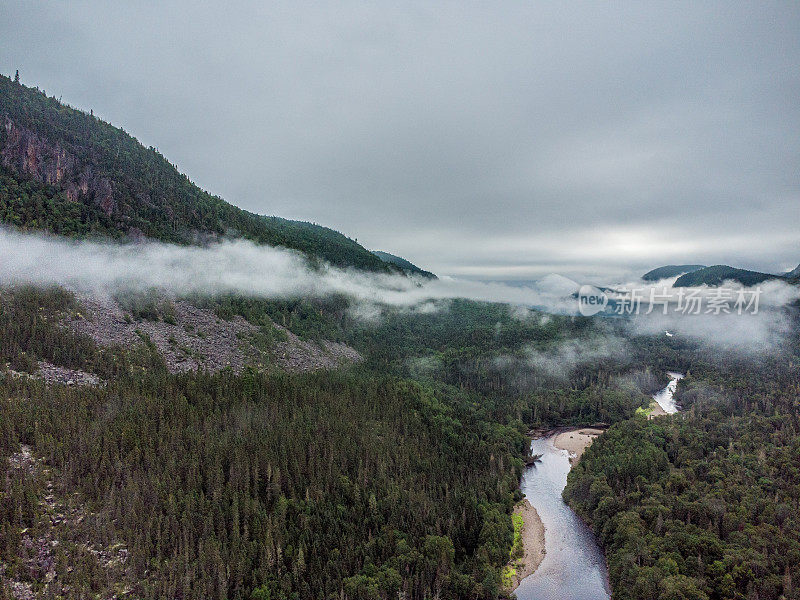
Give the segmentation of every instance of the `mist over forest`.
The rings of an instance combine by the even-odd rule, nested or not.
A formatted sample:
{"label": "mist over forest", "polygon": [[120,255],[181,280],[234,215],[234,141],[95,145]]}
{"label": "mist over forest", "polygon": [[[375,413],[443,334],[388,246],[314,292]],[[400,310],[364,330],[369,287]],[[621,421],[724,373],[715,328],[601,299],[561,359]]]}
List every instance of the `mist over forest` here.
{"label": "mist over forest", "polygon": [[0,600],[98,599],[163,600],[800,600],[800,203],[798,199],[800,11],[794,4],[486,5],[236,3],[228,7],[39,3],[2,5],[0,64]]}

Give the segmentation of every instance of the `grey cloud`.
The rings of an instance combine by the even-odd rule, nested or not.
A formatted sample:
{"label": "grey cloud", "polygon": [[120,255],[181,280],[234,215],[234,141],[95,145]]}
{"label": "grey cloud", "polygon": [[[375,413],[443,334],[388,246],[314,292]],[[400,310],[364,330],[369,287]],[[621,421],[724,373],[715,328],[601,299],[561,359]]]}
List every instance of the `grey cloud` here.
{"label": "grey cloud", "polygon": [[[732,263],[773,272],[800,263],[800,136],[800,70],[800,7],[795,3],[635,3],[613,6],[603,3],[552,4],[507,2],[484,5],[457,3],[235,3],[217,8],[189,3],[2,3],[0,70],[8,74],[19,67],[23,80],[102,116],[159,149],[202,186],[249,210],[330,224],[371,247],[387,249],[435,271],[484,278],[512,270],[522,280],[563,265],[560,272],[623,271],[673,262]],[[597,249],[601,232],[633,240]],[[572,239],[571,252],[547,246],[553,240]]]}

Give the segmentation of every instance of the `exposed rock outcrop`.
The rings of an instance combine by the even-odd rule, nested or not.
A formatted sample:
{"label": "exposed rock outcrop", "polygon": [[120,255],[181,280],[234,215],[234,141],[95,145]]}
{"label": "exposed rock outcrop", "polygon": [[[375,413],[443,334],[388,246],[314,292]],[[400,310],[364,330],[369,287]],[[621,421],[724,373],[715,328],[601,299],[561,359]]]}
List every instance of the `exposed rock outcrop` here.
{"label": "exposed rock outcrop", "polygon": [[31,374],[14,371],[9,369],[10,374],[17,377],[28,377],[41,380],[48,384],[79,385],[100,385],[104,383],[97,375],[80,370],[55,365],[46,361],[39,360],[38,363],[38,368],[36,372]]}
{"label": "exposed rock outcrop", "polygon": [[83,164],[66,148],[59,143],[53,143],[30,129],[18,126],[10,119],[6,117],[4,125],[5,132],[3,145],[0,154],[3,166],[40,182],[62,189],[70,200],[95,203],[109,216],[116,208],[112,183],[108,178],[99,175],[91,164]]}
{"label": "exposed rock outcrop", "polygon": [[263,368],[275,367],[288,372],[300,372],[337,368],[362,361],[362,357],[356,350],[344,344],[328,341],[317,342],[302,340],[281,326],[273,325],[275,337],[268,346],[254,343],[261,329],[238,316],[228,320],[220,318],[211,310],[197,307],[186,301],[175,301],[169,323],[163,320],[134,320],[114,300],[83,296],[79,298],[84,311],[65,321],[66,325],[78,332],[87,335],[103,346],[120,345],[129,346],[149,340],[163,357],[170,372],[176,373],[200,370],[214,372],[227,368],[239,373],[248,365]]}

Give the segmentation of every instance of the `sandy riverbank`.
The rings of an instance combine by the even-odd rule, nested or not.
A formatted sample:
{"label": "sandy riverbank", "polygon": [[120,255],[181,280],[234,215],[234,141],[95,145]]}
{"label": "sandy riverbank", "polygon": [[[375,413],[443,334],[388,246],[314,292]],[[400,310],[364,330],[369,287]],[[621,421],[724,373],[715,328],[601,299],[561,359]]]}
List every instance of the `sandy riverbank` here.
{"label": "sandy riverbank", "polygon": [[545,554],[545,528],[535,508],[526,499],[514,508],[514,513],[523,516],[524,525],[521,533],[524,556],[514,562],[516,572],[513,578],[513,583],[509,591],[515,590],[523,579],[533,573],[538,567],[544,558]]}
{"label": "sandy riverbank", "polygon": [[570,462],[573,464],[577,462],[585,450],[597,437],[603,433],[603,430],[594,428],[583,428],[579,429],[564,431],[556,435],[553,440],[554,446],[560,449],[569,451],[570,456]]}

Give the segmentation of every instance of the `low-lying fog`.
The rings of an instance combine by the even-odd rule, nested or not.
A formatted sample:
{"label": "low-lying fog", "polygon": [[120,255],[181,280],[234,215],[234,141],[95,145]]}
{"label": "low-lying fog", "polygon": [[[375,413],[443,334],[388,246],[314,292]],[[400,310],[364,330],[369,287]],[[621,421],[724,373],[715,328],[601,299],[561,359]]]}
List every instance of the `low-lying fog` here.
{"label": "low-lying fog", "polygon": [[[580,284],[560,276],[552,275],[526,286],[471,281],[446,277],[431,281],[396,275],[371,273],[328,266],[313,269],[301,254],[288,250],[255,244],[243,240],[225,241],[204,247],[172,245],[154,242],[127,244],[67,240],[52,236],[28,234],[0,228],[0,285],[60,285],[83,293],[111,295],[126,291],[145,291],[156,289],[170,295],[207,294],[211,295],[233,293],[268,298],[321,297],[332,294],[343,294],[358,302],[356,313],[367,317],[376,315],[375,307],[382,305],[410,307],[420,310],[437,310],[440,304],[434,301],[457,298],[507,303],[513,307],[515,314],[524,316],[527,307],[562,314],[577,314],[577,299],[573,296]],[[790,319],[783,307],[800,297],[800,288],[778,280],[762,283],[758,313],[682,315],[671,310],[665,315],[660,305],[650,313],[628,318],[634,332],[691,336],[716,344],[757,350],[779,344],[791,330]],[[603,282],[610,287],[641,290],[642,298],[648,298],[651,288],[658,295],[668,294],[670,306],[676,302],[677,289],[671,288],[673,279],[654,283],[635,281],[619,283]],[[706,296],[714,292],[706,288],[700,292]]]}

